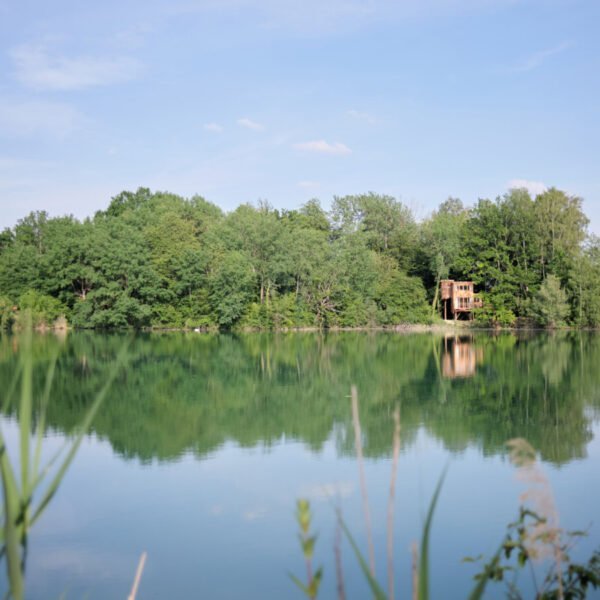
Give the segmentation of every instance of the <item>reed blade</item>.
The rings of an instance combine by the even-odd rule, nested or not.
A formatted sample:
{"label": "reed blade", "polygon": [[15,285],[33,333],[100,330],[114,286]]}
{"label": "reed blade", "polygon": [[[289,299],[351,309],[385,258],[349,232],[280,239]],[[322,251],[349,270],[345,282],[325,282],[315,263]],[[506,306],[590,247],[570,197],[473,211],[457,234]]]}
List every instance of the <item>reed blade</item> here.
{"label": "reed blade", "polygon": [[375,600],[388,600],[387,595],[386,594],[372,574],[370,568],[360,550],[343,519],[339,517],[341,527],[347,538],[356,556],[362,571],[366,578]]}
{"label": "reed blade", "polygon": [[127,350],[129,343],[126,342],[119,354],[115,363],[109,374],[103,387],[98,394],[87,413],[79,428],[75,439],[61,465],[45,492],[31,520],[31,525],[33,525],[41,515],[48,504],[56,492],[66,472],[74,458],[81,444],[108,392],[114,380],[120,371],[122,366],[126,360]]}
{"label": "reed blade", "polygon": [[419,569],[418,578],[418,596],[419,600],[429,600],[429,548],[431,528],[433,518],[436,506],[448,469],[448,464],[444,469],[439,479],[433,496],[431,501],[423,530],[421,546],[421,552],[418,569]]}

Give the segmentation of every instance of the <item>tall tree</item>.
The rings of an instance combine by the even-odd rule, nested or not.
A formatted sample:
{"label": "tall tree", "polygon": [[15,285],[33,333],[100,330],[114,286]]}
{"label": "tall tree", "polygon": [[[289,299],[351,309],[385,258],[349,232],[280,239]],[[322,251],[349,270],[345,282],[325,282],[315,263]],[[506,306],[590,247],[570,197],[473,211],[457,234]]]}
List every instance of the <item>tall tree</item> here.
{"label": "tall tree", "polygon": [[417,228],[411,211],[404,205],[393,197],[379,194],[371,193],[354,196],[334,197],[331,213],[332,222],[336,231],[341,235],[356,232],[363,232],[369,248],[379,253],[391,256],[397,260],[400,267],[406,269],[410,266],[413,258],[417,236]]}
{"label": "tall tree", "polygon": [[420,267],[418,271],[433,289],[432,313],[437,313],[440,281],[448,277],[457,270],[457,261],[460,255],[463,229],[468,218],[468,213],[459,199],[450,197],[440,205],[438,209],[421,225],[419,245]]}
{"label": "tall tree", "polygon": [[586,236],[586,229],[589,221],[582,210],[582,202],[581,198],[569,195],[555,188],[551,188],[545,192],[537,196],[535,202],[535,223],[540,242],[540,254],[539,258],[543,276],[550,272],[564,278],[569,267],[579,254],[580,247]]}

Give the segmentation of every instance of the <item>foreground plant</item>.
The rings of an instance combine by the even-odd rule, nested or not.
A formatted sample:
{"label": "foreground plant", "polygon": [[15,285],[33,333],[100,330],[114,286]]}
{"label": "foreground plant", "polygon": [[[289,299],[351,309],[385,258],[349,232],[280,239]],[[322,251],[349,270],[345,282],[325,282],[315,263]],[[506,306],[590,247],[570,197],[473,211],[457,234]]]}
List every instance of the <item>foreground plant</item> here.
{"label": "foreground plant", "polygon": [[[576,539],[587,534],[579,531],[567,532],[560,528],[558,515],[550,483],[537,461],[536,452],[525,439],[514,439],[507,442],[510,460],[517,469],[518,479],[526,484],[526,491],[520,496],[519,518],[507,526],[507,532],[495,554],[482,566],[482,570],[475,576],[476,584],[467,598],[471,600],[482,600],[489,582],[504,582],[507,587],[507,597],[516,600],[528,597],[517,585],[520,572],[529,566],[532,577],[536,600],[584,600],[589,590],[600,588],[600,550],[596,550],[586,563],[573,563],[569,554]],[[353,385],[351,392],[356,451],[367,530],[369,561],[365,558],[338,509],[337,514],[337,525],[348,540],[374,600],[393,600],[393,571],[388,564],[388,594],[378,581],[375,574],[370,515],[362,459],[362,445],[357,391]],[[442,472],[430,502],[421,537],[421,545],[413,544],[412,600],[430,600],[430,541],[433,519],[448,468]],[[308,586],[293,577],[296,584],[311,599],[316,598],[323,573],[319,568],[317,582],[312,579],[311,564],[316,536],[309,535],[311,516],[307,500],[299,500],[297,518],[301,528],[301,541],[307,562]],[[399,446],[399,417],[395,413],[394,454],[390,500],[392,508]],[[338,570],[338,600],[345,600],[345,589],[340,567]],[[550,564],[542,578],[536,577],[536,566],[543,561]],[[340,546],[336,541],[336,563],[340,563]],[[467,558],[463,562],[473,562],[478,559]],[[392,521],[388,517],[388,528]]]}
{"label": "foreground plant", "polygon": [[313,574],[313,568],[312,563],[314,555],[314,549],[317,536],[310,533],[312,517],[309,500],[303,499],[299,499],[297,503],[296,519],[300,529],[299,538],[302,551],[306,566],[306,584],[293,575],[289,575],[300,590],[309,598],[313,600],[317,597],[323,574],[323,570],[321,566]]}
{"label": "foreground plant", "polygon": [[[526,484],[526,489],[520,498],[521,504],[518,518],[507,526],[507,533],[494,556],[485,563],[481,572],[474,576],[479,582],[471,596],[473,600],[481,598],[488,582],[504,582],[507,587],[507,593],[510,598],[519,599],[525,597],[517,585],[519,574],[525,567],[529,567],[536,600],[566,600],[586,598],[589,588],[600,588],[600,550],[596,550],[587,562],[582,564],[572,562],[570,552],[578,538],[587,534],[580,531],[565,531],[560,526],[551,486],[537,459],[535,450],[526,440],[518,438],[507,442],[510,460],[517,469],[518,479]],[[541,564],[547,568],[542,575],[537,574]]]}
{"label": "foreground plant", "polygon": [[39,410],[34,412],[33,379],[33,355],[31,347],[31,327],[23,336],[19,363],[11,383],[2,400],[3,414],[9,407],[20,382],[20,397],[16,408],[19,427],[19,454],[13,465],[10,459],[3,434],[0,427],[0,468],[3,504],[1,535],[0,560],[5,560],[9,586],[4,597],[22,600],[25,594],[24,581],[29,531],[45,511],[58,489],[106,395],[125,361],[127,346],[123,347],[103,386],[92,403],[74,435],[45,465],[41,464],[46,412],[56,365],[56,355],[51,359],[46,375],[45,386],[39,402]]}
{"label": "foreground plant", "polygon": [[527,597],[517,586],[518,575],[526,566],[531,568],[536,600],[573,600],[586,598],[589,590],[600,588],[600,551],[596,550],[586,564],[572,563],[569,552],[577,538],[586,534],[582,532],[561,532],[558,550],[561,554],[560,569],[552,565],[540,581],[535,575],[535,569],[541,557],[534,547],[539,544],[558,544],[552,533],[539,533],[548,530],[547,519],[521,506],[518,519],[508,525],[506,535],[495,555],[484,565],[482,571],[475,576],[479,583],[471,597],[474,600],[482,597],[488,581],[505,583],[507,587],[507,596],[515,600]]}

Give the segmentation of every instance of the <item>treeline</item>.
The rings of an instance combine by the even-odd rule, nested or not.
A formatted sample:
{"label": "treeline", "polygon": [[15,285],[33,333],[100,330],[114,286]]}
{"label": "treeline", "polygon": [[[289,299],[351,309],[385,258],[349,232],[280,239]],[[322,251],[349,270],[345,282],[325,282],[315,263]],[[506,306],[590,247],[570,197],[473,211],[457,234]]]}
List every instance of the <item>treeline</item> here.
{"label": "treeline", "polygon": [[201,197],[186,198],[141,188],[134,192],[124,192],[113,198],[107,209],[82,222],[72,217],[51,218],[44,212],[32,213],[0,234],[0,320],[3,328],[18,324],[25,312],[32,314],[36,325],[51,324],[63,315],[73,326],[85,328],[159,327],[222,328],[272,328],[392,326],[402,323],[428,323],[438,318],[438,283],[444,278],[473,280],[484,298],[484,307],[476,316],[484,324],[513,325],[519,320],[550,326],[569,325],[595,327],[600,325],[600,242],[586,233],[587,222],[580,199],[553,188],[532,199],[526,190],[513,190],[495,200],[481,200],[471,209],[450,197],[429,218],[419,223],[408,208],[392,197],[373,194],[336,197],[327,213],[315,199],[296,210],[278,210],[265,203],[241,206],[227,214]]}

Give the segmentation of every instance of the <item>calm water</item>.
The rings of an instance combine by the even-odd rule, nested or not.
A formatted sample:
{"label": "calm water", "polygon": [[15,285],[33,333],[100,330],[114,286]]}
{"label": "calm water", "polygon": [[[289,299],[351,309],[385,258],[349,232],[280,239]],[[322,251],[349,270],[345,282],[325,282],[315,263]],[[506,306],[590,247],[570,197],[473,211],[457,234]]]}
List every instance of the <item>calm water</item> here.
{"label": "calm water", "polygon": [[[418,538],[429,499],[444,465],[451,464],[433,525],[432,584],[434,598],[462,598],[472,585],[473,567],[460,561],[465,555],[492,554],[516,511],[523,488],[507,458],[503,442],[517,436],[526,437],[539,451],[544,469],[553,484],[563,527],[574,529],[590,527],[590,534],[573,553],[582,558],[600,543],[600,336],[589,334],[517,337],[508,334],[457,339],[430,335],[341,333],[227,336],[192,334],[155,334],[135,337],[131,345],[131,361],[107,398],[60,491],[31,535],[27,567],[28,598],[126,598],[141,551],[149,552],[138,600],[177,598],[235,599],[300,598],[287,573],[305,574],[293,515],[297,497],[311,499],[319,534],[315,560],[326,568],[321,598],[335,598],[334,511],[338,503],[363,549],[366,545],[349,394],[352,383],[358,386],[367,484],[371,508],[379,579],[386,582],[386,512],[390,480],[394,407],[401,409],[401,447],[395,505],[395,574],[398,597],[407,597],[410,574],[410,543]],[[83,415],[123,343],[124,336],[76,333],[62,339],[49,335],[34,339],[39,390],[51,355],[58,353],[58,363],[48,415],[47,455],[60,446]],[[0,389],[5,389],[16,365],[20,338],[0,337]],[[343,544],[342,554],[348,598],[369,597],[349,547]],[[18,439],[14,410],[0,417],[10,452],[15,453]],[[503,597],[498,588],[489,597]]]}

